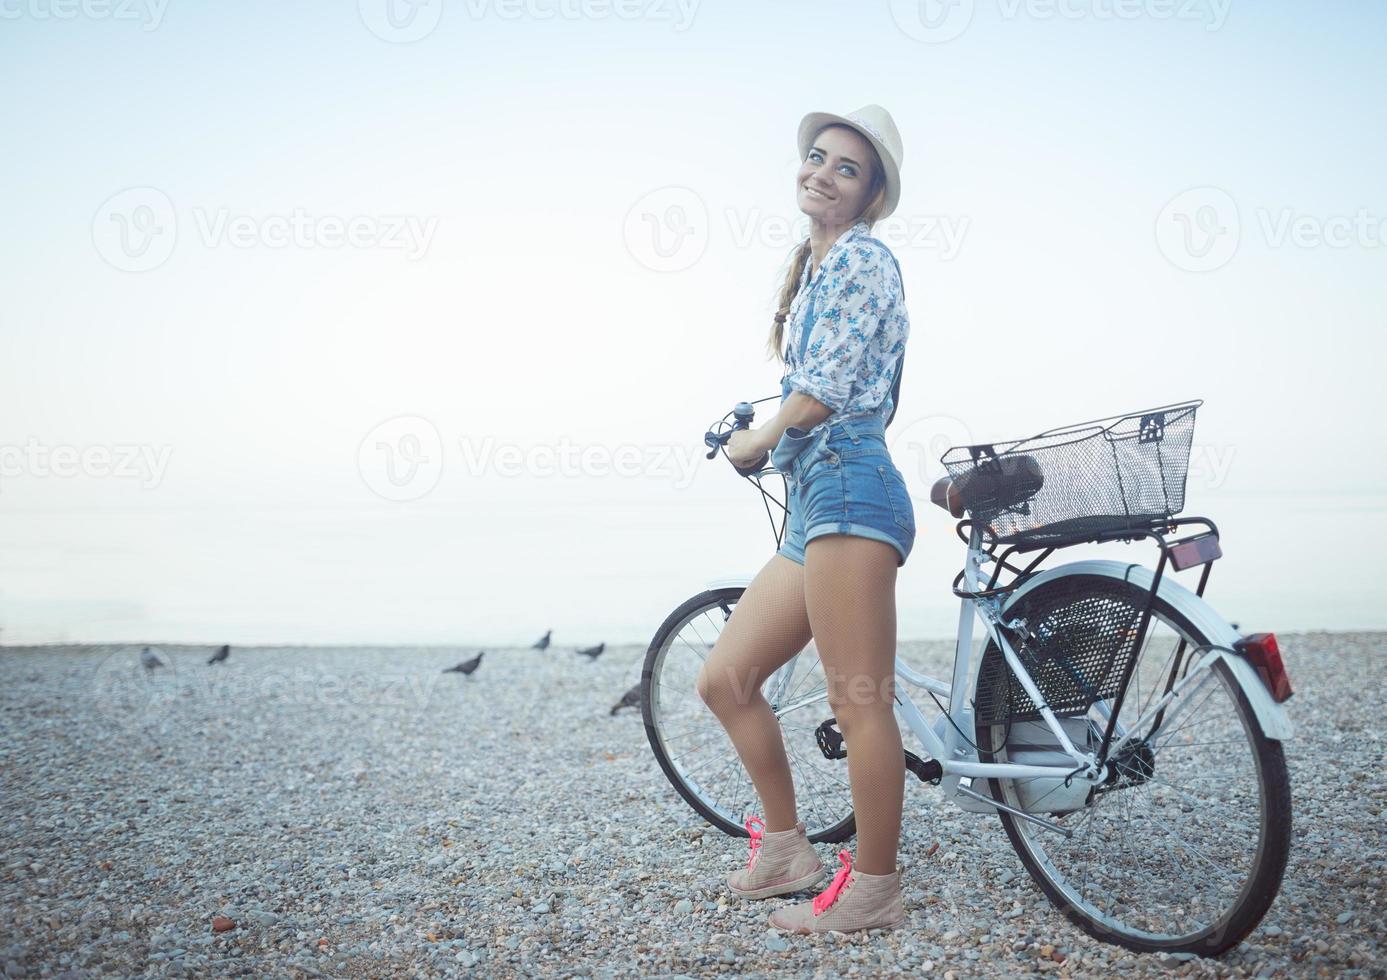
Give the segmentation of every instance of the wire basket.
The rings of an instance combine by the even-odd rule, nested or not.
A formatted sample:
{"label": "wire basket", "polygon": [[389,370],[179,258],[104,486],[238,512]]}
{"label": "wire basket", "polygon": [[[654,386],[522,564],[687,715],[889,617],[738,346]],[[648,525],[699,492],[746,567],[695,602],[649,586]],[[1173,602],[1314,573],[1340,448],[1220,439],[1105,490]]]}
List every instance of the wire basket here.
{"label": "wire basket", "polygon": [[952,447],[940,458],[971,519],[988,526],[1001,544],[1055,545],[1086,540],[1107,531],[1156,527],[1182,510],[1196,411],[1202,400],[1198,399],[1050,430],[1012,443]]}

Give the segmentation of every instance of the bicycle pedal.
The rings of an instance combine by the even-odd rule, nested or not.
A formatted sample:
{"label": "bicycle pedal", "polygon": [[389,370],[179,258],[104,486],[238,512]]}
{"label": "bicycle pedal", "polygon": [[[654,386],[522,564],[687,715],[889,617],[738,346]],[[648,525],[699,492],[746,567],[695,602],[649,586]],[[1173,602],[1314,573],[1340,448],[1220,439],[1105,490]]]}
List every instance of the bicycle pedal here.
{"label": "bicycle pedal", "polygon": [[819,725],[815,731],[815,738],[819,748],[826,759],[841,759],[847,757],[847,751],[843,746],[843,736],[834,726],[837,719],[831,717]]}
{"label": "bicycle pedal", "polygon": [[916,775],[921,781],[937,785],[941,779],[943,774],[942,766],[936,759],[923,760],[906,749],[905,754],[905,765],[908,770]]}

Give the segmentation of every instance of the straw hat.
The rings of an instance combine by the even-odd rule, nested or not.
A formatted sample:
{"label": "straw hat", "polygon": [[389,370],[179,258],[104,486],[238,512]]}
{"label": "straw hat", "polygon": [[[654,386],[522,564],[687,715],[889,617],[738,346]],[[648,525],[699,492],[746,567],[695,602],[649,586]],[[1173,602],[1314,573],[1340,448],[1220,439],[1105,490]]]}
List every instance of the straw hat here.
{"label": "straw hat", "polygon": [[889,112],[879,105],[870,104],[844,116],[822,112],[810,113],[803,118],[798,129],[798,146],[801,161],[806,157],[816,135],[825,127],[832,124],[846,125],[861,134],[876,150],[885,170],[886,182],[885,209],[881,217],[889,216],[896,208],[900,194],[900,167],[903,156],[903,146],[899,132]]}

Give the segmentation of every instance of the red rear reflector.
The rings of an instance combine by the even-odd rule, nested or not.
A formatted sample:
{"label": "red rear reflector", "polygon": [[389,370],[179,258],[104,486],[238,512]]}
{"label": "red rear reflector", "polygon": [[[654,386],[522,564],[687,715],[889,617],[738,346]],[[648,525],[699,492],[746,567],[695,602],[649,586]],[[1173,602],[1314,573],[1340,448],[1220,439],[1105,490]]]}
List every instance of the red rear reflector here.
{"label": "red rear reflector", "polygon": [[1276,702],[1285,702],[1293,693],[1274,632],[1252,634],[1234,643],[1234,647],[1242,652],[1257,670]]}
{"label": "red rear reflector", "polygon": [[1210,562],[1223,556],[1217,534],[1210,532],[1173,542],[1168,549],[1169,558],[1173,567],[1178,571]]}

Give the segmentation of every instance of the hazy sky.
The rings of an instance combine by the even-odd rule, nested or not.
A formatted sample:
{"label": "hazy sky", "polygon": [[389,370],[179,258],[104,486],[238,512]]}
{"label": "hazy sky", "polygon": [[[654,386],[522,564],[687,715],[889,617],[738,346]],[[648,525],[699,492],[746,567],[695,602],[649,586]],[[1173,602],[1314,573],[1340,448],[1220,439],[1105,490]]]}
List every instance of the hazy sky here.
{"label": "hazy sky", "polygon": [[[804,221],[794,206],[795,129],[803,113],[886,105],[905,139],[899,210],[875,230],[902,262],[913,329],[892,450],[915,495],[919,538],[898,585],[901,636],[946,636],[957,614],[946,588],[963,557],[949,517],[926,502],[944,448],[1202,397],[1186,510],[1218,521],[1228,557],[1213,570],[1209,598],[1247,629],[1387,627],[1374,559],[1386,542],[1387,488],[1378,432],[1387,326],[1385,7],[1363,0],[1305,4],[1203,0],[958,0],[920,3],[601,0],[363,0],[357,4],[193,3],[170,0],[0,0],[5,235],[0,240],[0,640],[524,643],[553,626],[556,642],[647,641],[670,609],[718,575],[755,572],[774,548],[757,492],[701,450],[701,433],[737,401],[778,395],[780,369],[763,355],[772,295]],[[1109,546],[1095,553],[1150,562],[1152,550]],[[1347,549],[1348,582],[1327,581]]]}

